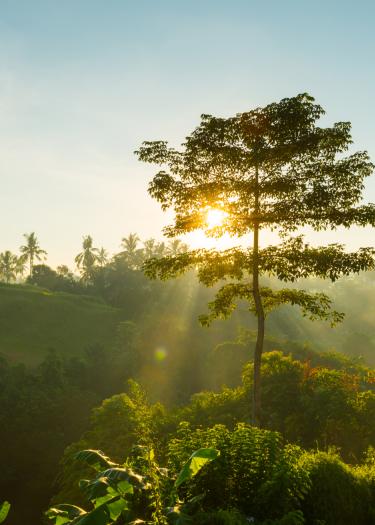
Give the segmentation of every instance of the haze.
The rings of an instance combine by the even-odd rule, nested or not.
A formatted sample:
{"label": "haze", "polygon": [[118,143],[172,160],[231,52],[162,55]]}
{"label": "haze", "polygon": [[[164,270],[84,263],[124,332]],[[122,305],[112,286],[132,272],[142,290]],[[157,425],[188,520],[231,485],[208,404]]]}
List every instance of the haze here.
{"label": "haze", "polygon": [[[227,116],[307,91],[327,110],[326,123],[342,120],[352,121],[355,149],[366,149],[375,160],[375,111],[373,103],[374,81],[374,5],[371,1],[354,2],[240,1],[144,1],[109,0],[102,2],[92,0],[38,1],[3,0],[0,4],[0,165],[1,183],[0,202],[2,213],[0,250],[17,251],[24,233],[34,231],[49,254],[48,264],[73,264],[74,255],[79,252],[83,234],[91,234],[97,246],[103,246],[111,252],[118,251],[121,238],[135,230],[142,238],[159,237],[167,218],[147,194],[147,185],[154,172],[151,167],[138,163],[132,152],[146,139],[166,139],[177,145],[198,123],[201,112]],[[352,247],[374,244],[374,234],[369,230],[354,230],[340,234],[324,234],[324,242],[342,240]],[[365,190],[366,199],[375,201],[375,177]]]}

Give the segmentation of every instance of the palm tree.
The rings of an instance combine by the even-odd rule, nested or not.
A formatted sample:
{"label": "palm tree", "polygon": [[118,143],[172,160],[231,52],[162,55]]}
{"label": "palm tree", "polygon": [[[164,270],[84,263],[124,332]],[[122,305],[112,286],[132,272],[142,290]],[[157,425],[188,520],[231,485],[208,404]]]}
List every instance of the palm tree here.
{"label": "palm tree", "polygon": [[95,265],[98,260],[98,249],[93,247],[93,241],[92,236],[88,235],[83,237],[83,244],[82,242],[83,251],[75,257],[75,261],[77,265],[81,272],[81,276],[82,280],[86,281],[90,281],[92,278]]}
{"label": "palm tree", "polygon": [[100,267],[104,267],[107,263],[109,259],[108,254],[108,252],[103,248],[105,247],[101,247],[97,255],[97,261]]}
{"label": "palm tree", "polygon": [[149,259],[155,256],[155,254],[156,244],[155,239],[151,238],[143,242],[144,247],[143,251],[144,253],[144,257],[145,259]]}
{"label": "palm tree", "polygon": [[182,253],[186,252],[188,250],[188,246],[179,239],[174,239],[169,242],[167,250],[168,255],[175,256]]}
{"label": "palm tree", "polygon": [[8,250],[0,254],[0,278],[5,280],[8,284],[9,282],[16,279],[18,261],[18,257]]}
{"label": "palm tree", "polygon": [[23,255],[22,255],[18,257],[17,256],[16,273],[17,275],[23,276],[26,270],[26,266],[27,258]]}
{"label": "palm tree", "polygon": [[46,251],[40,248],[38,239],[33,231],[32,233],[28,234],[23,234],[26,240],[26,244],[20,247],[20,250],[23,255],[29,262],[29,273],[31,277],[35,258],[38,262],[44,257],[41,257],[47,255]]}
{"label": "palm tree", "polygon": [[137,269],[140,265],[142,261],[142,250],[137,248],[138,244],[140,240],[139,236],[135,233],[130,233],[128,237],[122,239],[121,247],[125,249],[119,254],[119,255],[125,259],[129,267],[133,269]]}
{"label": "palm tree", "polygon": [[158,243],[154,251],[154,256],[157,258],[165,257],[167,250],[166,246],[164,242],[159,242],[161,243]]}

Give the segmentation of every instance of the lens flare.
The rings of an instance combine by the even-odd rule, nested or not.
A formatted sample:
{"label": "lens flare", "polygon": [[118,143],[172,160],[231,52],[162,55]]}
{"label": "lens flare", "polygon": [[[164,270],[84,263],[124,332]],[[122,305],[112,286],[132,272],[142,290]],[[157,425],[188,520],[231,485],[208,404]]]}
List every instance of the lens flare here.
{"label": "lens flare", "polygon": [[164,361],[166,359],[167,355],[167,350],[163,347],[159,347],[155,349],[154,354],[155,361],[159,362],[159,363]]}

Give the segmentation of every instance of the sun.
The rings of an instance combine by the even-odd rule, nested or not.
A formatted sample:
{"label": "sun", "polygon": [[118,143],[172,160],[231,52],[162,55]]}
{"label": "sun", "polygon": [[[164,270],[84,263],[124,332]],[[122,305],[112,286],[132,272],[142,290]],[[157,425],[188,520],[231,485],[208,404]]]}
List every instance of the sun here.
{"label": "sun", "polygon": [[211,208],[206,212],[206,218],[207,228],[210,229],[221,226],[223,223],[228,214],[224,211],[219,209]]}
{"label": "sun", "polygon": [[204,211],[205,229],[198,229],[184,236],[184,241],[192,248],[202,248],[224,250],[238,244],[238,240],[236,240],[227,233],[225,233],[219,237],[211,237],[206,234],[207,231],[221,226],[228,216],[228,213],[221,209],[215,208],[209,208]]}

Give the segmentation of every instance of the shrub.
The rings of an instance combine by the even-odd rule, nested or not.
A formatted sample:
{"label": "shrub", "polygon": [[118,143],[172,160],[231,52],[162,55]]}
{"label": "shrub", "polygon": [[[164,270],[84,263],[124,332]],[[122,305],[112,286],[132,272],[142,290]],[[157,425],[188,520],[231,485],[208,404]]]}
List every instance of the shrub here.
{"label": "shrub", "polygon": [[301,500],[309,488],[309,479],[299,464],[303,453],[299,447],[290,445],[284,446],[280,433],[264,430],[240,423],[232,433],[221,424],[205,430],[199,429],[192,431],[188,423],[182,423],[176,437],[169,442],[169,465],[173,472],[188,457],[192,450],[202,447],[214,447],[221,451],[220,457],[189,485],[189,498],[205,492],[203,507],[210,512],[223,507],[223,501],[227,509],[236,508],[244,515],[260,519],[279,519],[289,512],[299,509]]}
{"label": "shrub", "polygon": [[371,518],[371,511],[373,514],[374,488],[373,481],[375,477],[375,471],[372,475],[372,482],[367,469],[351,468],[340,460],[334,453],[317,452],[319,453],[306,453],[301,460],[301,465],[305,470],[311,481],[310,488],[303,501],[302,508],[307,525],[322,522],[326,525],[368,525],[373,522]]}

